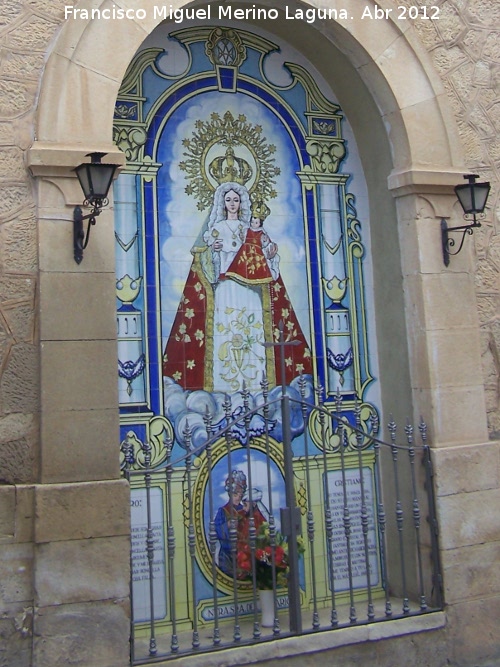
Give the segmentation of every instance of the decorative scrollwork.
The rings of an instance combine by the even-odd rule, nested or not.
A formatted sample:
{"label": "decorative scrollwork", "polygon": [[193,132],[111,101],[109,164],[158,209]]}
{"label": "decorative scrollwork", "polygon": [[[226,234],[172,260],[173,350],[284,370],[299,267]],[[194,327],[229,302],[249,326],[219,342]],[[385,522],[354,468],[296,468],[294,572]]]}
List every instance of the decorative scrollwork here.
{"label": "decorative scrollwork", "polygon": [[224,28],[218,27],[212,31],[206,43],[205,51],[209,59],[214,66],[218,65],[239,67],[246,57],[246,49],[237,31],[230,28]]}
{"label": "decorative scrollwork", "polygon": [[117,146],[121,150],[125,153],[128,162],[133,162],[138,161],[140,151],[146,142],[147,138],[146,132],[144,128],[136,125],[123,127],[122,125],[118,126],[115,125],[113,129],[113,141]]}
{"label": "decorative scrollwork", "polygon": [[115,106],[115,110],[114,114],[115,118],[124,119],[137,118],[138,106],[137,104],[131,104],[133,105],[123,103],[119,103]]}
{"label": "decorative scrollwork", "polygon": [[153,468],[158,467],[166,461],[173,438],[173,427],[165,417],[157,416],[151,419],[147,426],[147,443],[141,441],[136,432],[132,429],[128,431],[125,437],[120,444],[120,465],[122,469],[140,469],[145,467],[146,463],[146,459],[149,459],[149,465]]}
{"label": "decorative scrollwork", "polygon": [[340,376],[339,380],[341,385],[345,384],[344,383],[344,372],[353,364],[354,358],[352,348],[349,348],[346,353],[335,353],[327,347],[327,361],[328,365],[334,370],[338,372]]}
{"label": "decorative scrollwork", "polygon": [[[185,177],[189,182],[185,190],[187,194],[196,197],[198,210],[205,210],[211,206],[214,192],[218,183],[232,176],[251,184],[247,186],[252,199],[266,201],[277,196],[275,188],[275,178],[280,172],[279,167],[275,166],[275,158],[276,146],[268,143],[266,137],[262,136],[262,126],[248,123],[245,115],[241,114],[235,118],[229,110],[222,117],[217,113],[212,113],[208,121],[197,120],[191,139],[183,139],[186,159],[179,164],[179,168],[185,172]],[[237,146],[246,153],[246,157],[235,154]],[[213,148],[221,146],[221,155],[214,154]]]}
{"label": "decorative scrollwork", "polygon": [[341,160],[344,158],[346,151],[344,144],[341,140],[334,140],[313,138],[308,140],[306,145],[306,149],[311,159],[312,166],[311,171],[322,174],[334,174],[338,171]]}
{"label": "decorative scrollwork", "polygon": [[375,407],[368,403],[363,403],[358,407],[360,428],[364,435],[360,436],[359,432],[351,425],[346,416],[334,416],[328,417],[325,412],[325,408],[332,413],[334,408],[330,405],[321,410],[317,409],[312,411],[309,423],[309,430],[313,441],[320,450],[324,450],[328,453],[338,453],[342,444],[346,451],[353,451],[370,447],[373,443],[372,439],[376,434],[374,430],[374,416],[376,412]]}
{"label": "decorative scrollwork", "polygon": [[127,381],[127,392],[129,396],[132,394],[132,382],[143,373],[145,366],[145,355],[143,353],[136,361],[128,360],[124,362],[118,360],[118,375]]}
{"label": "decorative scrollwork", "polygon": [[347,225],[348,235],[350,241],[361,242],[361,236],[359,230],[361,224],[357,218],[357,212],[355,206],[355,195],[351,193],[346,193],[345,197]]}

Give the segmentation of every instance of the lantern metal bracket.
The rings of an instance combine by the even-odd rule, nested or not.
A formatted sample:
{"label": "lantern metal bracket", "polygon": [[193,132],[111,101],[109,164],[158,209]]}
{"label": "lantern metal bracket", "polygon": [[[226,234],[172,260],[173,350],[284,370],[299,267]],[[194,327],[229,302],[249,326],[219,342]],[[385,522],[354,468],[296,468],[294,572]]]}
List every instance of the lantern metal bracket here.
{"label": "lantern metal bracket", "polygon": [[[85,197],[83,205],[92,207],[90,213],[84,215],[81,206],[75,206],[73,213],[73,238],[74,258],[76,263],[80,264],[83,258],[83,252],[88,245],[91,227],[96,224],[96,219],[100,214],[103,207],[109,204],[107,196],[118,165],[110,164],[102,164],[101,159],[107,154],[100,152],[86,154],[92,161],[80,165],[74,170],[77,176]],[[85,233],[83,224],[88,219],[88,225]]]}
{"label": "lantern metal bracket", "polygon": [[[75,206],[73,214],[73,224],[74,258],[76,263],[80,264],[83,258],[83,252],[86,248],[89,241],[91,226],[96,225],[96,218],[100,215],[102,208],[109,203],[107,199],[100,199],[93,202],[93,208],[89,214],[84,215],[81,206]],[[85,233],[83,224],[85,220],[89,220],[86,232]],[[85,201],[83,205],[88,205],[89,201]]]}
{"label": "lantern metal bracket", "polygon": [[[450,256],[458,255],[463,246],[466,235],[472,235],[475,228],[480,227],[481,223],[477,221],[477,216],[484,216],[484,212],[490,189],[490,182],[477,183],[478,175],[474,174],[466,174],[463,178],[469,182],[455,186],[454,190],[464,214],[464,219],[468,220],[472,219],[473,223],[452,227],[448,227],[446,220],[442,217],[441,222],[441,237],[443,260],[446,267],[450,264]],[[462,234],[457,250],[455,248],[455,239],[448,235],[455,232]]]}
{"label": "lantern metal bracket", "polygon": [[[453,227],[448,227],[445,219],[441,219],[441,227],[442,245],[443,259],[445,266],[449,266],[450,260],[450,256],[458,255],[463,246],[466,235],[472,235],[475,228],[481,227],[481,223],[477,221],[474,215],[474,222],[468,225],[465,225]],[[458,247],[459,248],[452,252],[451,249],[455,247],[456,243],[454,238],[448,236],[450,232],[462,232],[462,236]]]}

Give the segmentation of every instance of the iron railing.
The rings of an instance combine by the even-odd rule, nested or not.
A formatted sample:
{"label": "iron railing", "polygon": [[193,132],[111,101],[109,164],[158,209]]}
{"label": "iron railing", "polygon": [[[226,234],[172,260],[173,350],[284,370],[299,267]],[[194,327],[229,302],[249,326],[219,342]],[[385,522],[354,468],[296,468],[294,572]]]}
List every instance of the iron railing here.
{"label": "iron railing", "polygon": [[[132,582],[131,663],[136,665],[308,633],[423,614],[442,609],[443,604],[434,502],[431,455],[424,421],[418,425],[419,444],[415,443],[414,428],[407,422],[400,442],[398,429],[391,417],[388,427],[388,443],[378,437],[377,416],[355,403],[348,418],[340,396],[334,404],[323,404],[318,391],[315,403],[283,393],[271,401],[264,387],[261,405],[251,405],[246,391],[237,411],[227,398],[224,404],[225,423],[214,428],[209,411],[203,418],[206,437],[200,445],[187,421],[182,436],[182,455],[170,436],[164,438],[162,464],[152,468],[150,443],[141,444],[141,466],[131,450],[125,452],[125,474],[131,485],[132,523]],[[248,512],[241,512],[230,497],[225,507],[229,521],[224,539],[216,520],[220,497],[220,475],[231,481],[236,469],[246,477],[247,495],[242,502]],[[272,627],[262,627],[259,606],[259,556],[263,533],[267,537],[274,617]],[[242,514],[247,516],[247,558],[242,569],[242,546],[238,523]],[[295,442],[287,425],[302,419],[300,455],[294,454]],[[272,437],[275,412],[280,409],[283,423],[282,444]],[[288,567],[284,571],[279,536],[285,535]],[[275,490],[280,473],[286,489],[283,495]],[[220,550],[225,548],[226,566],[221,565]],[[275,505],[284,497],[284,506]]]}

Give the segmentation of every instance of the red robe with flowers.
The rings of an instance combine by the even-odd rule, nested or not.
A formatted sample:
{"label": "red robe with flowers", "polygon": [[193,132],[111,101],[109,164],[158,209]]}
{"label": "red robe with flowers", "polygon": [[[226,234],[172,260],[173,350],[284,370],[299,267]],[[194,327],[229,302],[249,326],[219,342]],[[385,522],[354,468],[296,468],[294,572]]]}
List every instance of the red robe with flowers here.
{"label": "red robe with flowers", "polygon": [[[245,239],[225,273],[219,275],[218,282],[215,286],[208,280],[206,267],[210,260],[211,248],[195,248],[193,252],[194,258],[165,350],[163,365],[163,374],[172,378],[186,390],[202,389],[212,391],[218,388],[214,376],[214,354],[232,356],[237,363],[245,352],[245,337],[249,334],[242,323],[241,334],[233,334],[231,340],[214,349],[214,339],[218,334],[214,321],[215,291],[225,281],[232,281],[254,292],[258,292],[262,308],[262,342],[278,342],[280,338],[279,324],[283,322],[284,340],[298,342],[284,347],[285,363],[285,380],[287,385],[301,373],[309,375],[312,371],[310,349],[303,334],[281,277],[274,280],[261,244],[262,231],[247,229]],[[260,346],[261,353],[265,358],[265,370],[270,386],[281,384],[280,348]],[[226,313],[234,310],[234,319],[245,310],[243,289],[241,301],[226,309]],[[234,390],[242,389],[235,381]]]}

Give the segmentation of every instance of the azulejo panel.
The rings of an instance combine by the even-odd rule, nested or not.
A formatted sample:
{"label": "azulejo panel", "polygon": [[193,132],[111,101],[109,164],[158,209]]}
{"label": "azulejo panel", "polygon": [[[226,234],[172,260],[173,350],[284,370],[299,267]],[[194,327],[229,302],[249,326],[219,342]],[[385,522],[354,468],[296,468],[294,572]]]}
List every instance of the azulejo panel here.
{"label": "azulejo panel", "polygon": [[[168,33],[158,30],[157,45],[139,52],[131,64],[116,103],[115,138],[125,144],[129,161],[118,185],[115,203],[120,226],[117,236],[117,280],[120,378],[123,383],[121,411],[124,428],[124,467],[164,466],[166,461],[194,451],[197,460],[192,476],[198,543],[196,557],[199,569],[209,578],[213,553],[205,536],[219,492],[209,498],[208,483],[220,489],[236,476],[252,478],[256,497],[269,492],[268,481],[259,477],[267,464],[274,468],[277,488],[283,483],[282,448],[285,426],[278,412],[269,420],[256,410],[246,427],[238,427],[237,416],[258,406],[266,393],[272,401],[279,397],[283,383],[292,397],[312,399],[319,386],[326,405],[335,410],[341,396],[345,417],[353,422],[355,402],[364,401],[365,427],[378,408],[366,394],[374,379],[369,350],[372,325],[366,321],[364,273],[370,268],[361,228],[368,224],[367,211],[356,211],[356,197],[365,193],[364,177],[355,159],[356,143],[341,109],[302,58],[286,67],[291,82],[285,87],[272,81],[282,80],[283,61],[266,64],[265,56],[281,48],[253,32],[207,26]],[[222,430],[236,417],[229,450],[208,462],[205,449],[208,436]],[[295,457],[305,456],[307,438],[300,408],[292,408],[291,432]],[[223,553],[216,563],[221,596],[230,589],[231,572],[224,565]],[[188,66],[176,69],[162,45],[176,43]],[[312,428],[313,456],[322,456],[322,442]],[[259,439],[270,433],[274,445],[268,452]]]}

